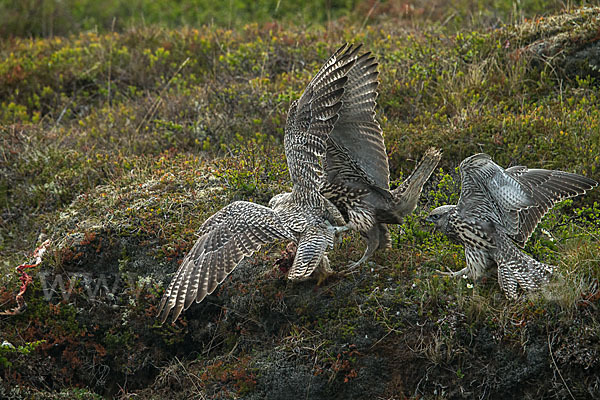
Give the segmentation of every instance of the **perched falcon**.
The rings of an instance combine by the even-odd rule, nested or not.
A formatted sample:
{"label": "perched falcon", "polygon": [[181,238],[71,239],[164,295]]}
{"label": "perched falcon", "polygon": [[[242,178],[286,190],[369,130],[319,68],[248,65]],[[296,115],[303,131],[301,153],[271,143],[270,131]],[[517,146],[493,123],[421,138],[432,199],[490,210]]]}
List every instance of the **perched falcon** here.
{"label": "perched falcon", "polygon": [[295,257],[287,277],[295,280],[307,278],[317,269],[322,275],[330,272],[326,251],[333,246],[334,238],[337,233],[346,229],[341,214],[320,192],[325,183],[324,161],[327,150],[327,139],[339,117],[348,76],[358,57],[358,48],[344,45],[329,58],[310,82],[301,97],[292,103],[288,115],[285,129],[284,144],[289,172],[293,185],[292,191],[274,196],[267,207],[249,202],[237,201],[225,207],[206,220],[199,230],[199,239],[185,257],[167,289],[159,307],[159,318],[163,323],[171,312],[173,321],[195,301],[200,302],[217,287],[245,256],[250,256],[263,245],[279,240],[292,241],[298,243]]}
{"label": "perched falcon", "polygon": [[426,219],[453,241],[464,245],[467,268],[451,274],[458,277],[467,274],[475,280],[483,276],[488,268],[497,266],[498,281],[501,288],[509,298],[516,298],[518,285],[527,290],[535,289],[548,280],[555,267],[536,261],[517,247],[523,247],[542,217],[557,203],[565,199],[582,194],[596,186],[598,182],[580,175],[561,171],[540,169],[529,169],[523,166],[517,166],[505,169],[493,162],[490,156],[481,153],[466,158],[460,165],[460,173],[462,184],[460,197],[457,205],[446,205],[434,209]]}
{"label": "perched falcon", "polygon": [[415,209],[424,184],[429,178],[441,158],[441,152],[434,148],[430,148],[408,178],[396,189],[390,190],[389,179],[390,175],[388,161],[382,130],[375,117],[378,82],[377,63],[371,53],[367,52],[359,56],[347,74],[347,79],[341,99],[342,105],[338,113],[339,117],[327,140],[326,163],[325,169],[327,182],[320,192],[340,210],[349,228],[358,231],[367,242],[367,247],[362,257],[350,267],[355,267],[366,261],[378,248],[387,248],[391,246],[390,235],[386,224],[400,224],[405,216],[411,213]]}

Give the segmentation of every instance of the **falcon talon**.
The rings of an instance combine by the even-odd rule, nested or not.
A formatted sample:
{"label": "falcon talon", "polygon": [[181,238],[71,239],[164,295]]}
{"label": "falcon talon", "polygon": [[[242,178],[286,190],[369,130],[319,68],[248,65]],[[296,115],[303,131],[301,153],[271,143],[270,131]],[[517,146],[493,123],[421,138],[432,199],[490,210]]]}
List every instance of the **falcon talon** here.
{"label": "falcon talon", "polygon": [[348,264],[348,265],[344,271],[354,273],[358,272],[358,267],[360,267],[361,266],[363,262],[355,262]]}
{"label": "falcon talon", "polygon": [[337,273],[339,275],[343,277],[350,276],[356,274],[360,272],[356,267],[355,264],[351,264],[352,266],[342,270]]}
{"label": "falcon talon", "polygon": [[336,236],[342,233],[349,231],[351,229],[346,225],[342,226],[334,226],[333,229],[334,233]]}
{"label": "falcon talon", "polygon": [[449,276],[453,278],[457,278],[457,277],[461,276],[461,271],[456,272],[452,271],[448,271],[434,270],[434,272],[439,274],[443,276]]}

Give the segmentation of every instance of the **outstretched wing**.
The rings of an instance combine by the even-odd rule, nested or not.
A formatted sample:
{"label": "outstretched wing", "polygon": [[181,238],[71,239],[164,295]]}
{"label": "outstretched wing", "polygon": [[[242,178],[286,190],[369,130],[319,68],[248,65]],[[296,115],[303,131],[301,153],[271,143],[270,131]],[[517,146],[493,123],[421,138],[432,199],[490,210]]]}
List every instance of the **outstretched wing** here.
{"label": "outstretched wing", "polygon": [[341,99],[347,79],[347,73],[355,62],[358,49],[351,46],[344,45],[331,56],[307,86],[300,99],[292,103],[287,118],[284,141],[289,172],[294,186],[293,193],[299,203],[316,205],[315,202],[320,203],[319,191],[323,183],[324,169],[323,164],[326,151],[326,141],[338,118],[338,113],[342,105]]}
{"label": "outstretched wing", "polygon": [[523,185],[528,188],[531,192],[535,205],[518,212],[519,220],[519,229],[517,234],[510,236],[519,246],[523,246],[531,235],[535,228],[542,218],[554,205],[563,200],[572,197],[583,194],[587,191],[597,186],[597,182],[584,176],[577,174],[554,170],[536,169],[529,169],[524,166],[510,167],[505,171],[508,175],[513,177]]}
{"label": "outstretched wing", "polygon": [[482,219],[494,223],[497,228],[509,235],[516,235],[519,230],[519,218],[518,211],[528,208],[535,204],[530,188],[523,185],[513,176],[506,173],[503,168],[494,163],[487,154],[480,153],[469,157],[462,161],[460,165],[461,185],[461,192],[457,207],[463,218]]}
{"label": "outstretched wing", "polygon": [[329,182],[357,181],[389,190],[389,165],[382,130],[375,118],[375,109],[379,83],[376,59],[369,53],[364,53],[358,57],[347,75],[348,79],[341,98],[342,106],[339,111],[339,118],[336,122],[327,144],[327,162],[326,167],[327,177]]}
{"label": "outstretched wing", "polygon": [[246,256],[250,256],[262,246],[279,239],[295,240],[293,233],[284,225],[276,212],[267,207],[249,202],[237,201],[225,207],[209,218],[201,227],[199,231],[200,237],[184,259],[163,297],[159,309],[159,316],[162,324],[172,310],[172,321],[176,320],[180,313],[191,305],[193,301],[200,302],[215,289],[238,264]]}
{"label": "outstretched wing", "polygon": [[477,154],[464,160],[460,165],[462,185],[461,194],[458,205],[463,217],[482,218],[495,223],[498,228],[522,247],[526,242],[541,219],[555,204],[565,199],[582,194],[596,186],[598,182],[580,175],[561,171],[538,169],[531,170],[523,166],[512,167],[506,170],[494,163],[487,154]]}

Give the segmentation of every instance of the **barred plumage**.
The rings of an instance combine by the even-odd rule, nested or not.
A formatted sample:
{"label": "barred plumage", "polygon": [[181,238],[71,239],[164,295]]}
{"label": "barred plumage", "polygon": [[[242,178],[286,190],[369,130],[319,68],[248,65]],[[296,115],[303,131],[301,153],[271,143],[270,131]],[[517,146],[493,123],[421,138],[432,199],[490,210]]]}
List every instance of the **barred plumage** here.
{"label": "barred plumage", "polygon": [[330,270],[326,252],[333,244],[335,234],[346,229],[343,219],[336,207],[319,192],[325,185],[324,159],[327,151],[327,140],[339,116],[348,75],[357,59],[358,47],[344,45],[331,56],[307,86],[301,97],[291,105],[286,123],[284,141],[288,167],[293,186],[291,193],[282,193],[272,198],[268,207],[243,201],[237,201],[225,207],[206,220],[199,230],[199,238],[182,263],[167,289],[159,307],[159,318],[163,323],[171,313],[173,321],[195,301],[200,302],[217,287],[244,257],[252,255],[263,245],[278,240],[287,240],[299,243],[292,267],[288,273],[288,279],[305,279],[316,269],[326,275]]}
{"label": "barred plumage", "polygon": [[434,209],[426,219],[455,242],[464,245],[467,268],[451,274],[457,276],[468,274],[474,279],[482,277],[489,268],[497,267],[499,286],[509,298],[516,298],[518,286],[526,290],[532,290],[547,282],[555,267],[536,261],[517,247],[524,245],[545,213],[557,203],[565,199],[582,194],[596,186],[597,182],[581,175],[561,171],[540,169],[530,169],[520,166],[504,169],[492,161],[488,155],[480,153],[467,158],[459,165],[462,184],[460,197],[457,205],[446,205]]}
{"label": "barred plumage", "polygon": [[327,140],[325,172],[327,183],[320,192],[327,198],[341,211],[350,228],[358,231],[367,240],[367,247],[362,257],[351,267],[356,267],[367,260],[377,249],[391,246],[390,235],[386,224],[400,224],[405,216],[415,209],[423,186],[437,165],[441,157],[441,152],[434,148],[429,149],[413,172],[399,187],[392,191],[389,185],[389,165],[382,130],[375,117],[378,82],[377,62],[369,52],[359,55],[347,75],[339,116]]}

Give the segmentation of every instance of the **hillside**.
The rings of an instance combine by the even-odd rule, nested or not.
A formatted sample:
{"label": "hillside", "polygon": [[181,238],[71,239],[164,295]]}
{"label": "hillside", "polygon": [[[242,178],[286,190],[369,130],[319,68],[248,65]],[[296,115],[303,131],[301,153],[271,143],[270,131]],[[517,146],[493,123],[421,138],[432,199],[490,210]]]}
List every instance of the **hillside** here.
{"label": "hillside", "polygon": [[[0,319],[0,398],[62,399],[67,398],[337,399],[600,398],[600,284],[600,189],[561,204],[546,216],[524,249],[536,259],[558,266],[559,273],[548,287],[514,302],[504,298],[494,278],[481,285],[440,275],[437,270],[459,270],[465,266],[463,251],[422,221],[431,208],[457,201],[460,185],[456,168],[464,157],[484,151],[502,166],[523,165],[582,173],[600,182],[600,8],[574,9],[540,17],[540,10],[524,10],[524,18],[503,24],[484,12],[467,24],[463,15],[417,9],[372,9],[367,1],[348,18],[340,10],[333,19],[311,26],[261,21],[228,29],[221,24],[175,27],[137,25],[51,37],[5,37],[0,43],[0,297],[3,310],[13,309],[20,282],[13,268],[30,260],[33,250],[47,238],[52,242],[40,266],[28,271],[34,279],[24,296],[28,307],[21,314]],[[416,213],[392,230],[393,249],[379,253],[355,274],[330,278],[319,287],[314,280],[290,283],[275,263],[286,244],[271,245],[241,264],[209,298],[187,310],[175,324],[160,326],[155,317],[160,298],[179,262],[195,241],[195,231],[208,216],[235,199],[263,203],[290,186],[283,146],[283,129],[288,108],[326,58],[343,42],[361,43],[378,58],[381,84],[377,112],[384,132],[394,185],[402,181],[430,145],[445,151],[438,170],[426,187]],[[340,270],[363,253],[363,241],[350,234],[331,254],[332,268]]]}

